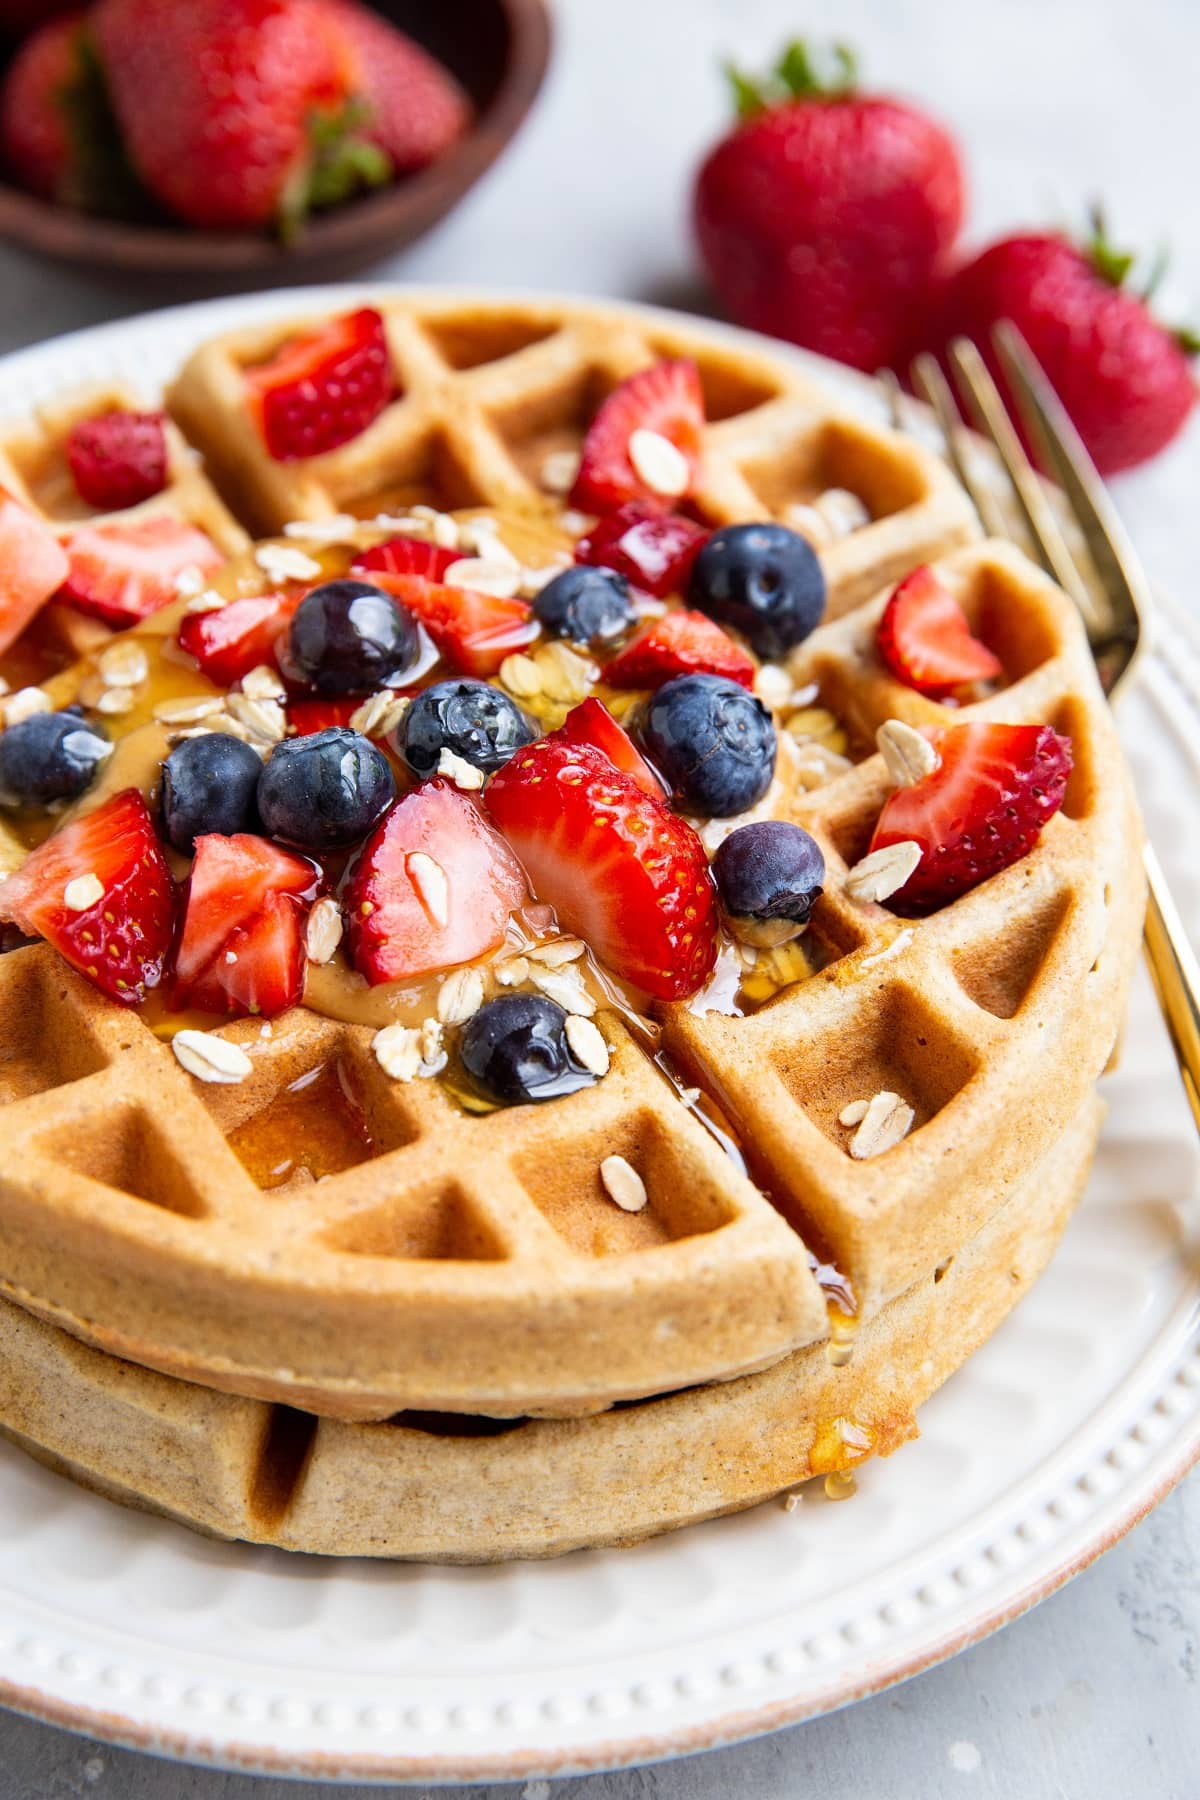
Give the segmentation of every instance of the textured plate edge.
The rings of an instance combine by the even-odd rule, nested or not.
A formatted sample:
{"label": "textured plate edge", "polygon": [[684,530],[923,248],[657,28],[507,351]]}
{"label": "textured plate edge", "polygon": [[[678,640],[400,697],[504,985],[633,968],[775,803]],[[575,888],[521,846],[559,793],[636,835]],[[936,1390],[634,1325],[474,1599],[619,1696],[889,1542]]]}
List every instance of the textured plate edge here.
{"label": "textured plate edge", "polygon": [[[295,1752],[140,1723],[120,1712],[98,1709],[0,1676],[0,1705],[54,1725],[151,1754],[237,1771],[346,1782],[439,1783],[585,1774],[639,1765],[737,1743],[847,1706],[934,1667],[1023,1615],[1097,1560],[1157,1505],[1200,1460],[1200,1415],[1177,1426],[1171,1443],[1152,1458],[1153,1480],[1147,1485],[1145,1471],[1129,1476],[1122,1504],[1095,1530],[1093,1520],[1082,1521],[1065,1535],[1049,1565],[971,1619],[932,1636],[919,1650],[864,1658],[868,1672],[859,1681],[837,1673],[824,1686],[755,1707],[716,1712],[702,1723],[588,1741],[586,1745],[432,1757],[416,1754]],[[853,396],[877,415],[883,404],[875,382],[834,362],[721,321],[612,297],[522,289],[362,281],[326,284],[189,302],[82,328],[15,352],[0,360],[0,390],[6,375],[70,354],[85,343],[95,352],[107,336],[122,336],[135,321],[141,329],[184,329],[192,317],[214,322],[207,329],[225,330],[237,322],[291,312],[298,315],[354,297],[391,296],[443,301],[469,298],[625,310],[668,328],[690,328],[731,344],[792,361],[839,394]],[[1200,657],[1200,633],[1175,602],[1164,605],[1170,634],[1184,637],[1194,658]],[[1183,1372],[1177,1359],[1144,1401],[1151,1413]],[[1164,703],[1156,681],[1158,711],[1183,739],[1182,721]],[[1200,697],[1167,665],[1190,710],[1200,707]],[[1162,675],[1162,656],[1146,663]]]}

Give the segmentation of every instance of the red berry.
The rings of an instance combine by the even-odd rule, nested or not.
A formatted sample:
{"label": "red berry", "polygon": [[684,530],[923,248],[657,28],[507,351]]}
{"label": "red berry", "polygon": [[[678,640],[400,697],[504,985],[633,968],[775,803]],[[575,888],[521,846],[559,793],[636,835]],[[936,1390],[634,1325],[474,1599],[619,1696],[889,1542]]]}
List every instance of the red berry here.
{"label": "red berry", "polygon": [[312,735],[331,728],[348,727],[352,716],[362,703],[360,696],[352,696],[345,698],[318,698],[292,701],[287,708],[287,719],[293,735],[298,736]]}
{"label": "red berry", "polygon": [[526,869],[537,897],[554,907],[560,926],[581,936],[604,964],[625,981],[659,999],[684,999],[698,990],[714,967],[717,944],[717,902],[704,848],[691,826],[618,769],[599,750],[544,740],[518,753],[491,778],[486,804]]}
{"label": "red berry", "polygon": [[613,686],[624,688],[656,688],[678,675],[700,673],[723,676],[752,689],[757,668],[752,656],[703,613],[691,611],[672,611],[645,627],[604,669],[604,679]]}
{"label": "red berry", "polygon": [[630,441],[635,431],[648,431],[668,440],[682,454],[686,468],[686,484],[670,496],[677,499],[689,490],[698,471],[705,418],[703,393],[696,364],[690,358],[659,362],[621,382],[600,406],[583,439],[580,468],[570,497],[571,505],[596,513],[607,513],[633,499],[662,499],[664,494],[649,484],[631,459]]}
{"label": "red berry", "polygon": [[210,832],[195,839],[195,856],[186,892],[184,920],[174,958],[173,995],[176,1004],[214,1012],[275,1014],[298,1002],[302,991],[304,966],[302,936],[304,905],[316,893],[319,877],[313,863],[254,834],[240,833],[228,837]]}
{"label": "red berry", "polygon": [[561,727],[548,735],[546,742],[571,746],[585,745],[599,750],[615,767],[634,781],[647,793],[660,800],[665,796],[664,784],[622,727],[604,705],[594,697],[589,697],[571,711]]}
{"label": "red berry", "polygon": [[475,959],[502,945],[511,912],[527,899],[527,883],[514,855],[471,798],[437,778],[403,796],[369,838],[348,877],[344,894],[350,952],[356,969],[372,984],[424,975]]}
{"label": "red berry", "polygon": [[48,200],[67,201],[71,195],[76,159],[66,100],[82,78],[81,38],[82,12],[77,11],[41,26],[21,45],[8,67],[0,93],[0,153],[8,176],[23,188]]}
{"label": "red berry", "polygon": [[212,575],[226,559],[204,532],[167,514],[157,514],[142,518],[85,525],[74,531],[68,541],[69,571],[62,595],[79,608],[119,628],[141,620],[180,598],[175,582],[184,570],[196,569],[205,577]]}
{"label": "red berry", "polygon": [[853,92],[847,68],[840,86],[822,90],[802,46],[792,46],[778,65],[772,90],[763,95],[742,80],[739,93],[748,116],[712,150],[698,173],[694,201],[695,228],[708,273],[729,312],[741,323],[869,371],[894,361],[909,342],[939,266],[957,235],[963,216],[964,186],[957,148],[951,137],[921,110],[895,100]]}
{"label": "red berry", "polygon": [[929,696],[944,696],[965,684],[1002,675],[1002,664],[986,645],[973,636],[962,608],[927,565],[920,565],[898,584],[887,604],[878,628],[877,645],[884,662],[897,679]]}
{"label": "red berry", "polygon": [[366,308],[334,319],[284,344],[269,361],[249,368],[245,375],[249,407],[271,456],[282,462],[325,454],[359,435],[387,405],[395,391],[383,320],[375,309]]}
{"label": "red berry", "polygon": [[341,33],[329,22],[317,0],[125,0],[98,0],[89,18],[129,158],[148,189],[187,224],[214,230],[254,230],[302,217],[311,184],[318,137],[336,130],[334,122],[352,96],[353,63]]}
{"label": "red berry", "polygon": [[495,674],[507,656],[529,644],[538,632],[532,609],[524,600],[496,596],[442,584],[417,575],[391,575],[381,570],[369,570],[368,578],[394,597],[422,623],[452,671],[485,678]]}
{"label": "red berry", "polygon": [[960,334],[975,340],[1005,395],[1009,389],[990,340],[991,329],[1001,318],[1013,321],[1048,376],[1100,471],[1107,474],[1137,465],[1158,453],[1180,431],[1196,399],[1195,375],[1181,338],[1156,321],[1143,297],[1118,285],[1129,265],[1098,238],[1087,255],[1062,235],[1028,234],[998,241],[956,272],[945,291],[937,322],[938,349]]}
{"label": "red berry", "polygon": [[355,0],[323,0],[325,10],[348,43],[354,72],[352,83],[368,112],[360,133],[387,155],[394,173],[406,173],[426,166],[450,149],[466,131],[471,119],[471,105],[463,89],[446,68],[388,20]]}
{"label": "red berry", "polygon": [[685,593],[693,562],[710,534],[708,529],[680,515],[666,512],[658,504],[639,500],[628,503],[599,518],[589,532],[575,544],[575,562],[612,568],[638,588],[657,597]]}
{"label": "red berry", "polygon": [[[0,884],[0,919],[12,920],[27,934],[44,937],[61,955],[108,996],[125,1004],[138,1004],[159,982],[172,937],[175,907],[174,885],[142,794],[135,787],[120,791],[89,814],[65,824],[33,851],[17,871]],[[68,885],[92,875],[101,884],[102,896],[79,909],[67,902]]]}
{"label": "red berry", "polygon": [[445,548],[423,539],[400,535],[356,554],[349,573],[373,577],[376,573],[420,575],[434,582],[442,583],[447,570],[462,555],[459,550]]}
{"label": "red berry", "polygon": [[78,422],[67,437],[66,456],[79,496],[89,505],[105,512],[131,508],[161,492],[167,482],[167,447],[162,414],[115,410]]}
{"label": "red berry", "polygon": [[941,758],[937,769],[915,784],[895,790],[883,807],[870,846],[871,851],[911,839],[922,849],[921,861],[907,883],[887,904],[900,913],[924,913],[946,903],[1029,853],[1046,821],[1061,807],[1072,766],[1070,742],[1047,726],[970,723],[926,732]]}
{"label": "red berry", "polygon": [[66,579],[70,568],[67,552],[47,525],[0,488],[0,654],[7,650]]}
{"label": "red berry", "polygon": [[286,594],[273,593],[234,600],[222,608],[207,612],[186,614],[179,626],[179,645],[194,657],[205,675],[218,687],[229,687],[260,665],[276,663],[276,648],[303,596],[301,592]]}

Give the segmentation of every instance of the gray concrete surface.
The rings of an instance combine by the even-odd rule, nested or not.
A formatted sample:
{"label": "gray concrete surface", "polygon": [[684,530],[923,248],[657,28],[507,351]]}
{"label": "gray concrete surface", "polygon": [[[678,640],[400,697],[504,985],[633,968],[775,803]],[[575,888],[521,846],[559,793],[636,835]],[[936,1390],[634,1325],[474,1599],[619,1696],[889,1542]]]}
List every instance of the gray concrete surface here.
{"label": "gray concrete surface", "polygon": [[[986,7],[957,0],[840,0],[836,19],[790,0],[561,0],[559,56],[536,116],[506,158],[450,220],[405,255],[380,259],[378,273],[415,280],[541,286],[704,306],[685,229],[688,173],[724,115],[716,60],[727,49],[754,63],[790,34],[828,24],[859,47],[877,84],[924,95],[963,137],[974,189],[971,235],[975,240],[1004,226],[1078,215],[1089,197],[1106,196],[1123,242],[1175,245],[1174,311],[1200,319],[1200,226],[1196,206],[1195,72],[1200,65],[1200,6],[1189,0],[1014,0]],[[1196,1800],[1200,1793],[1200,1477],[1194,1476],[1106,1558],[1024,1620],[941,1668],[850,1710],[745,1746],[657,1768],[573,1781],[462,1789],[476,1800],[774,1800],[837,1795],[863,1800],[1104,1800],[1133,1793],[1155,1800]],[[284,1800],[285,1783],[183,1768],[85,1741],[10,1715],[0,1715],[0,1800]],[[0,351],[80,325],[188,297],[191,291],[37,263],[0,251]],[[1197,606],[1195,496],[1200,487],[1200,419],[1180,444],[1152,467],[1121,482],[1117,498],[1151,569],[1186,602]]]}

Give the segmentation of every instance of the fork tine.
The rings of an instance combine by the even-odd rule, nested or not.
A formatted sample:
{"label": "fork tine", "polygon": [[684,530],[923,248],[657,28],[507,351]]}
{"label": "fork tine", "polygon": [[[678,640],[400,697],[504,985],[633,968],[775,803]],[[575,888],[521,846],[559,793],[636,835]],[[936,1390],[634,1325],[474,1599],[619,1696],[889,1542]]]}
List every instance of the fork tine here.
{"label": "fork tine", "polygon": [[881,390],[887,403],[890,425],[895,431],[903,432],[907,429],[904,411],[904,399],[900,383],[893,369],[889,367],[882,367],[876,370],[875,379]]}
{"label": "fork tine", "polygon": [[1111,633],[1111,621],[1102,617],[1096,601],[1079,574],[1037,474],[1027,458],[995,384],[975,343],[960,337],[951,343],[948,353],[977,426],[989,438],[1004,463],[1019,506],[1044,567],[1076,603],[1084,619],[1090,638]]}
{"label": "fork tine", "polygon": [[[1112,637],[1135,643],[1139,637],[1139,621],[1151,606],[1149,587],[1141,565],[1090,456],[1052,386],[1017,328],[1009,321],[1001,321],[993,331],[993,341],[1022,418],[1068,498],[1106,592],[1115,596]],[[1122,600],[1132,616],[1123,630],[1120,618]]]}
{"label": "fork tine", "polygon": [[930,352],[922,352],[914,360],[911,367],[913,386],[934,412],[952,469],[974,506],[988,536],[1006,536],[1008,531],[995,495],[974,474],[965,448],[968,436],[948,383],[936,358]]}

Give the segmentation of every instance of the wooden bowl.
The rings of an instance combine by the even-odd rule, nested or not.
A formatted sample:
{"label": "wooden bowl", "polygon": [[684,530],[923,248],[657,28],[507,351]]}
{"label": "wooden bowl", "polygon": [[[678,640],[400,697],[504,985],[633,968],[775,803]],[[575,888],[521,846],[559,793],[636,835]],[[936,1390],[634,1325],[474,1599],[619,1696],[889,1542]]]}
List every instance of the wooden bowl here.
{"label": "wooden bowl", "polygon": [[267,284],[311,278],[321,273],[345,275],[412,241],[445,216],[499,155],[519,128],[541,85],[550,56],[551,28],[545,0],[373,0],[372,5],[436,54],[462,82],[476,106],[476,120],[465,137],[437,163],[378,192],[314,216],[299,241],[286,246],[263,234],[206,232],[168,223],[133,224],[80,213],[48,203],[0,181],[0,236],[48,256],[88,263],[94,270],[133,270],[168,278],[189,277],[228,284],[248,279]]}

